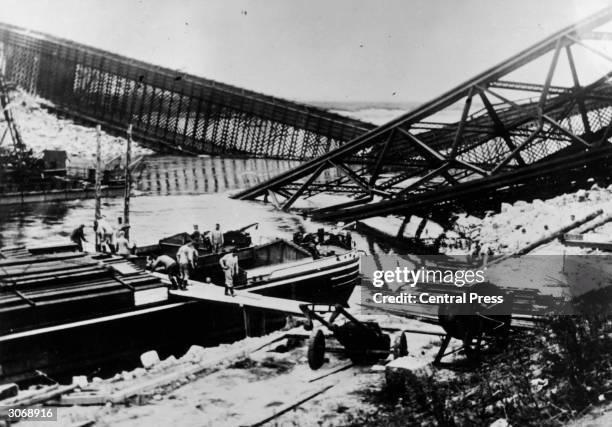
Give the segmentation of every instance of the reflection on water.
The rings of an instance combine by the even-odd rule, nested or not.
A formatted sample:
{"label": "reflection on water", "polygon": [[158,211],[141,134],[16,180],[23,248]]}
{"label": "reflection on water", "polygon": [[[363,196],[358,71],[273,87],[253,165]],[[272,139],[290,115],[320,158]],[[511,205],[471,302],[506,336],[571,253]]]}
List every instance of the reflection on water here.
{"label": "reflection on water", "polygon": [[[155,243],[162,237],[184,231],[191,231],[196,223],[202,231],[211,229],[219,222],[224,230],[236,229],[254,222],[260,222],[259,230],[250,230],[254,242],[273,237],[291,238],[298,225],[304,222],[299,216],[277,211],[270,205],[229,199],[229,193],[241,188],[246,188],[296,166],[299,162],[261,159],[242,159],[209,157],[152,156],[144,160],[134,174],[134,190],[142,195],[132,198],[130,221],[132,226],[131,237],[140,245]],[[86,235],[90,241],[85,249],[93,249],[93,234],[94,200],[77,200],[38,204],[0,206],[0,247],[18,245],[39,245],[62,242],[67,242],[70,232],[81,223],[86,225]],[[111,224],[115,224],[118,217],[123,216],[123,198],[103,199],[102,212]],[[315,231],[320,225],[305,222],[304,227],[310,231]],[[323,178],[328,179],[333,178],[333,171]],[[362,241],[364,248],[370,246]]]}
{"label": "reflection on water", "polygon": [[297,161],[257,159],[244,159],[217,157],[152,156],[146,158],[134,174],[134,186],[136,190],[152,194],[159,194],[163,195],[216,193],[234,189],[250,187],[299,165]]}
{"label": "reflection on water", "polygon": [[[184,231],[192,231],[193,224],[198,224],[202,230],[211,229],[215,223],[220,223],[224,230],[236,229],[254,222],[260,222],[260,228],[252,233],[255,243],[264,236],[290,237],[299,220],[290,215],[275,211],[272,207],[258,203],[232,200],[225,192],[214,194],[163,196],[145,196],[133,198],[131,202],[130,222],[132,226],[131,237],[140,245],[154,243],[162,237]],[[86,235],[90,243],[85,245],[86,249],[93,250],[93,234],[94,200],[83,200],[81,201],[58,202],[51,205],[31,204],[22,206],[0,207],[0,246],[21,245],[38,245],[50,243],[67,242],[69,233],[81,223],[86,224]],[[123,198],[114,198],[103,200],[102,212],[111,223],[116,223],[116,218],[123,215]]]}

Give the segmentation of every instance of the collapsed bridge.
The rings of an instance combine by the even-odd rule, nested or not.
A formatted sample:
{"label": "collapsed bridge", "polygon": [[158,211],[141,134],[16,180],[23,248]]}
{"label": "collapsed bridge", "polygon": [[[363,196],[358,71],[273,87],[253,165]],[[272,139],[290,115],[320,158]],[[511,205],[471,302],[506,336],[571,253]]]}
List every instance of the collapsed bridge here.
{"label": "collapsed bridge", "polygon": [[101,125],[106,131],[124,134],[128,125],[132,124],[134,138],[155,151],[191,154],[216,154],[296,160],[311,159],[336,148],[372,128],[372,124],[338,115],[323,109],[266,95],[150,64],[46,34],[31,31],[7,24],[0,24],[0,75],[24,90],[47,100],[60,112]]}
{"label": "collapsed bridge", "polygon": [[[601,27],[612,19],[612,8],[608,8],[558,32],[401,117],[359,136],[340,147],[287,172],[236,195],[239,199],[254,199],[271,195],[280,198],[283,209],[288,209],[300,198],[312,197],[324,192],[350,194],[352,201],[311,211],[314,220],[352,220],[391,214],[408,216],[414,214],[446,224],[454,212],[482,213],[488,209],[498,209],[500,201],[546,197],[587,185],[595,180],[601,185],[611,182],[612,137],[612,59],[601,46],[612,40],[612,33],[601,31]],[[339,178],[327,181],[320,178],[327,169],[337,169],[341,174]],[[457,118],[449,121],[440,120],[450,114]],[[537,76],[536,81],[527,81],[526,76]]]}

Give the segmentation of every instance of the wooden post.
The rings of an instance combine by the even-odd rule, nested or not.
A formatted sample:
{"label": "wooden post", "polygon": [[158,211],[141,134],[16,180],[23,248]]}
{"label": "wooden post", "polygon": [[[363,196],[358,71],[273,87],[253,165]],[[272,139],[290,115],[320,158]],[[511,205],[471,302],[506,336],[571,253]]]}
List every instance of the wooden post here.
{"label": "wooden post", "polygon": [[[102,172],[101,149],[101,126],[97,124],[96,129],[96,158],[95,181],[95,221],[98,221],[101,217],[101,178]],[[96,231],[95,236],[95,250],[100,252],[101,248],[101,243],[98,239],[98,234]]]}
{"label": "wooden post", "polygon": [[124,204],[124,210],[123,221],[126,227],[125,230],[125,235],[126,239],[129,239],[129,221],[130,201],[131,179],[130,162],[131,164],[131,153],[132,131],[132,124],[129,124],[127,131],[127,143],[126,152],[125,175],[125,181]]}
{"label": "wooden post", "polygon": [[249,333],[249,325],[250,327],[249,317],[246,310],[246,307],[242,306],[243,318],[244,327],[245,331],[245,338],[247,338],[250,336]]}
{"label": "wooden post", "polygon": [[509,258],[521,256],[542,245],[548,243],[574,229],[592,220],[603,213],[603,210],[599,209],[580,220],[574,221],[570,224],[520,249],[511,254],[504,255],[488,264],[491,266],[497,264]]}

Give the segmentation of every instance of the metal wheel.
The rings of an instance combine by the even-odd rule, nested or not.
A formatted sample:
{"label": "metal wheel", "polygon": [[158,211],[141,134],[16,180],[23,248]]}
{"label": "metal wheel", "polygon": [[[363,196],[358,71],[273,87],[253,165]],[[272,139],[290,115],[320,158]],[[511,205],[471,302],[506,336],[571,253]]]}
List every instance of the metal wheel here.
{"label": "metal wheel", "polygon": [[315,370],[320,368],[323,364],[325,360],[324,356],[325,354],[325,337],[321,329],[313,330],[308,342],[308,348],[307,355],[308,363],[311,369]]}

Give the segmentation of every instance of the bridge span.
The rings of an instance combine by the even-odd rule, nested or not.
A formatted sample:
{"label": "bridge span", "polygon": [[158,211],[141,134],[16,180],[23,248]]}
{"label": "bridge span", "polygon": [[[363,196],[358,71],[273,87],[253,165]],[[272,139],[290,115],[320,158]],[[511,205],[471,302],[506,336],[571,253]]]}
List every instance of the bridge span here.
{"label": "bridge span", "polygon": [[[408,216],[414,214],[446,223],[455,211],[480,214],[489,209],[499,209],[500,202],[548,197],[596,183],[604,186],[611,182],[612,134],[612,57],[605,52],[612,39],[612,34],[604,29],[612,19],[612,8],[608,8],[552,35],[402,116],[356,137],[349,142],[276,177],[239,193],[234,197],[242,199],[265,198],[272,193],[286,211],[299,199],[312,197],[324,192],[348,194],[352,199],[345,203],[324,207],[310,212],[315,220],[346,221],[390,214]],[[330,169],[336,169],[341,175],[333,180],[320,178]],[[444,121],[439,119],[453,114],[457,119]]]}
{"label": "bridge span", "polygon": [[139,61],[64,39],[0,23],[0,75],[28,92],[48,100],[56,110],[93,123],[101,124],[106,131],[125,134],[128,125],[133,124],[133,137],[156,151],[192,154],[216,154],[294,160],[311,159],[337,148],[374,127],[374,125],[342,116],[323,109],[263,94]]}

